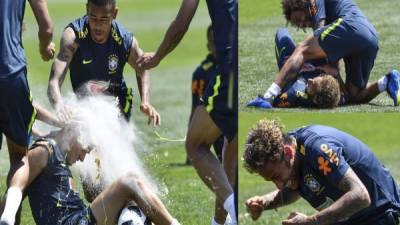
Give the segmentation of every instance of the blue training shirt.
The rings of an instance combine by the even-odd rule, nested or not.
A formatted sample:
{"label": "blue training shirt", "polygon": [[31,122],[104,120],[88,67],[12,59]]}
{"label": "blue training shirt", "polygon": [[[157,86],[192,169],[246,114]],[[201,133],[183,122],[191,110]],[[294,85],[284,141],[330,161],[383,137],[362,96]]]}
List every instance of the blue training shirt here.
{"label": "blue training shirt", "polygon": [[312,19],[313,21],[314,27],[321,19],[325,19],[325,24],[330,24],[339,18],[342,18],[348,16],[355,16],[361,18],[369,23],[366,17],[355,3],[351,0],[315,0],[316,12]]}
{"label": "blue training shirt", "polygon": [[201,63],[196,69],[193,73],[192,78],[192,108],[194,108],[199,105],[201,104],[200,99],[203,96],[205,89],[211,80],[218,72],[216,61],[216,60],[210,53]]}
{"label": "blue training shirt", "polygon": [[4,78],[17,73],[19,71],[26,66],[26,60],[21,38],[22,32],[22,24],[24,16],[25,6],[25,0],[1,0],[0,3],[0,68],[0,78]]}
{"label": "blue training shirt", "polygon": [[118,23],[114,20],[113,20],[110,34],[106,43],[100,44],[94,42],[90,36],[89,25],[89,21],[87,16],[79,18],[68,25],[70,27],[74,30],[76,36],[76,40],[79,46],[73,57],[69,67],[70,71],[71,81],[74,92],[77,92],[82,84],[90,80],[110,81],[110,92],[115,96],[120,96],[125,94],[121,92],[126,92],[126,85],[123,76],[123,70],[125,65],[128,60],[133,39],[133,35]]}
{"label": "blue training shirt", "polygon": [[368,190],[371,200],[371,205],[350,217],[348,221],[362,221],[369,217],[375,213],[390,208],[400,209],[400,200],[398,188],[388,169],[381,164],[370,149],[366,145],[356,138],[346,133],[330,127],[318,125],[313,125],[291,130],[288,134],[297,140],[298,148],[298,154],[301,160],[301,168],[299,194],[317,210],[322,210],[330,206],[342,196],[342,192],[338,189],[338,185],[348,168],[352,168]]}
{"label": "blue training shirt", "polygon": [[67,164],[65,157],[66,157],[54,140],[50,139],[42,139],[34,143],[32,149],[41,142],[47,143],[46,145],[49,152],[49,157],[47,165],[36,179],[32,183],[28,188],[27,192],[32,213],[34,219],[36,224],[46,225],[64,224],[61,222],[74,212],[86,209],[86,207],[80,198],[78,193],[74,191],[70,182],[72,178],[71,172]]}

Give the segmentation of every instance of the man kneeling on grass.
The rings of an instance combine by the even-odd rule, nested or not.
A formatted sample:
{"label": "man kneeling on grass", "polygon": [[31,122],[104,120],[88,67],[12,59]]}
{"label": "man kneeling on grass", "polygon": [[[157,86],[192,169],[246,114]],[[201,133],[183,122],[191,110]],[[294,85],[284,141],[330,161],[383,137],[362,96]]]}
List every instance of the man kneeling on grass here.
{"label": "man kneeling on grass", "polygon": [[302,197],[318,210],[314,215],[306,215],[299,212],[291,213],[287,219],[282,222],[283,225],[293,224],[300,225],[323,225],[327,224],[342,225],[395,225],[399,224],[400,205],[399,189],[388,170],[378,160],[367,146],[355,137],[331,127],[316,125],[307,126],[290,131],[286,134],[282,132],[280,123],[275,120],[262,120],[248,133],[244,154],[244,165],[249,172],[258,174],[268,181],[274,182],[278,189],[263,196],[255,196],[246,201],[247,209],[253,220],[258,220],[263,210],[273,209],[290,204]]}
{"label": "man kneeling on grass", "polygon": [[30,185],[26,191],[29,198],[32,214],[36,223],[42,225],[116,225],[121,210],[131,201],[135,201],[139,207],[155,224],[166,225],[177,225],[179,224],[169,213],[158,197],[136,176],[132,174],[128,174],[107,187],[93,201],[90,206],[86,206],[80,198],[78,194],[73,189],[71,172],[69,166],[78,161],[83,161],[86,154],[90,152],[94,145],[85,141],[83,137],[90,137],[85,130],[85,122],[73,122],[61,130],[51,133],[48,137],[38,140],[34,143],[29,151],[28,156],[30,162],[35,162],[30,164],[30,176],[29,181]]}

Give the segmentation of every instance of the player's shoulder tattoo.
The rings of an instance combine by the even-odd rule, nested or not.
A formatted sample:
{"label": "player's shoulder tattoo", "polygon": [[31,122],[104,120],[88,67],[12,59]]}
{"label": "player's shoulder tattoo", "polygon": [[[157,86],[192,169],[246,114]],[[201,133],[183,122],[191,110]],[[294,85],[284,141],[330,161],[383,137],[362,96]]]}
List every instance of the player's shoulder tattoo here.
{"label": "player's shoulder tattoo", "polygon": [[78,45],[76,41],[76,36],[72,28],[68,27],[63,32],[60,44],[60,51],[57,57],[59,60],[64,61],[69,61],[71,60],[73,55],[78,47]]}

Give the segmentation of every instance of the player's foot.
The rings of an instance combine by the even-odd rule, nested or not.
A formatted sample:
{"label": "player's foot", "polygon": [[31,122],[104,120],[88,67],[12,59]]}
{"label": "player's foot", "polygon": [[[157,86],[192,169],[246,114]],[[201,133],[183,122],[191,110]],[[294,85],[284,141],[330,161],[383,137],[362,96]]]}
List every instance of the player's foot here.
{"label": "player's foot", "polygon": [[386,75],[388,80],[387,85],[387,91],[389,95],[393,100],[394,102],[394,106],[398,106],[400,103],[400,94],[399,90],[400,82],[400,73],[396,70],[392,70]]}
{"label": "player's foot", "polygon": [[248,102],[247,106],[251,106],[261,108],[272,108],[272,107],[271,103],[261,96],[257,96],[257,97],[249,102]]}

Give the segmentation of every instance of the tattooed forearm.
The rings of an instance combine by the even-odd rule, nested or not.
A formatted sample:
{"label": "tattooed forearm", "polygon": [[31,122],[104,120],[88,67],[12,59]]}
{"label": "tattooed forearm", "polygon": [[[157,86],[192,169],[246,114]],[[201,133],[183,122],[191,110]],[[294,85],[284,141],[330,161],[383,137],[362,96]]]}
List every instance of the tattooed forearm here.
{"label": "tattooed forearm", "polygon": [[327,224],[331,224],[339,221],[348,218],[359,211],[369,206],[371,201],[367,189],[354,172],[350,167],[340,182],[338,187],[344,194],[334,204],[318,213],[314,215],[315,218],[318,224],[322,225]]}

